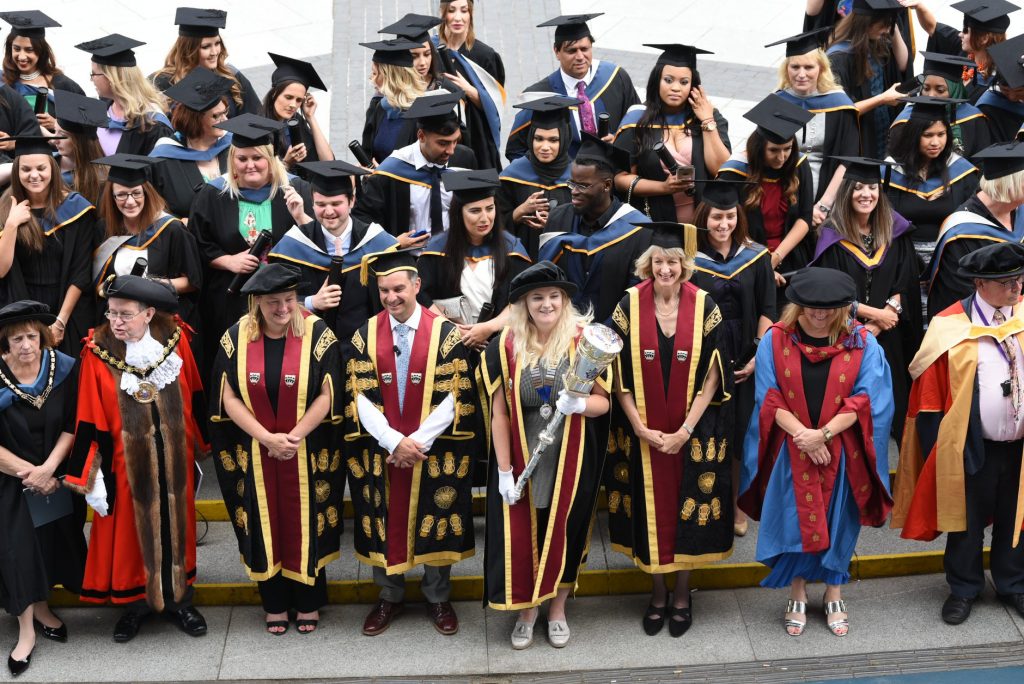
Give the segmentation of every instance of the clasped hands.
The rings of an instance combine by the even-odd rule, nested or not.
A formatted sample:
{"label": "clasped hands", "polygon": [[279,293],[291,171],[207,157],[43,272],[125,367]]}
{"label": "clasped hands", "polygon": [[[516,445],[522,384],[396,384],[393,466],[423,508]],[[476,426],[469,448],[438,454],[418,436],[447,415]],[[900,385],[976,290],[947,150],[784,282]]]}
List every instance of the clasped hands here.
{"label": "clasped hands", "polygon": [[387,457],[386,462],[401,468],[409,468],[413,466],[418,462],[425,460],[427,457],[425,453],[427,446],[409,437],[403,437],[392,453]]}
{"label": "clasped hands", "polygon": [[817,428],[809,428],[803,427],[792,435],[795,445],[800,451],[806,453],[813,463],[819,465],[826,466],[830,464],[832,456],[828,448],[825,444],[825,437],[823,431]]}
{"label": "clasped hands", "polygon": [[53,469],[45,463],[17,473],[17,477],[21,478],[23,486],[30,491],[46,496],[53,494],[59,488],[60,482],[53,475]]}
{"label": "clasped hands", "polygon": [[288,460],[296,456],[298,448],[304,438],[295,436],[289,433],[271,433],[268,438],[263,444],[268,450],[269,457],[281,460]]}

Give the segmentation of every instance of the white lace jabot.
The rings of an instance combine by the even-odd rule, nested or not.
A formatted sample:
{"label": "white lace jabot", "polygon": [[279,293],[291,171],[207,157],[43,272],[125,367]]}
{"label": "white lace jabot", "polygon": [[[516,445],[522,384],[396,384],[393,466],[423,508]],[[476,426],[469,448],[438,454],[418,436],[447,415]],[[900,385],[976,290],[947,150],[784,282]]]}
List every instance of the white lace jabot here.
{"label": "white lace jabot", "polygon": [[[126,371],[122,373],[120,388],[131,395],[138,391],[140,381],[145,380],[155,385],[158,390],[162,389],[176,379],[183,365],[182,358],[175,352],[171,352],[161,364],[144,379]],[[164,345],[154,339],[148,328],[140,340],[126,343],[125,363],[142,369],[158,361],[163,353]]]}

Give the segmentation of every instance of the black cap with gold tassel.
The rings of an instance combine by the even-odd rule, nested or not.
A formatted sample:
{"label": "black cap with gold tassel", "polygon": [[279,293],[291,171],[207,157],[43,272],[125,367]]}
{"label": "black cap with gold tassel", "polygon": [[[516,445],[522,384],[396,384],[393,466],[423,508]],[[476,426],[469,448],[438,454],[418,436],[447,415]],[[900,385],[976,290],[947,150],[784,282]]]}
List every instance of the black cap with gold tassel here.
{"label": "black cap with gold tassel", "polygon": [[363,257],[360,266],[360,283],[365,286],[369,284],[369,279],[371,274],[375,277],[382,277],[398,271],[409,271],[418,275],[415,252],[420,250],[417,248],[403,250],[389,249],[382,252],[369,254]]}
{"label": "black cap with gold tassel", "polygon": [[663,249],[682,249],[687,259],[694,259],[698,251],[698,235],[697,231],[702,229],[693,224],[658,221],[660,222],[636,223],[632,225],[650,228],[653,232],[652,246],[657,246]]}

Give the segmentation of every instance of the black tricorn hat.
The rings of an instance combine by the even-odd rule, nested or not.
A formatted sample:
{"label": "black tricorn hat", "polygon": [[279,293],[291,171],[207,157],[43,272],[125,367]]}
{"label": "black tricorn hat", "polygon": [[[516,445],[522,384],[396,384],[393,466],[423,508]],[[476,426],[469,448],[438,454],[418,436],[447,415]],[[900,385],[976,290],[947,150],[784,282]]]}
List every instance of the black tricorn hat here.
{"label": "black tricorn hat", "polygon": [[9,304],[0,309],[0,328],[18,323],[36,321],[48,326],[56,322],[56,316],[51,313],[49,306],[43,303],[32,300],[20,300]]}
{"label": "black tricorn hat", "polygon": [[856,299],[856,284],[852,277],[846,273],[835,269],[818,267],[807,267],[793,275],[785,292],[786,297],[789,301],[802,307],[814,309],[836,309],[851,305]]}
{"label": "black tricorn hat", "polygon": [[565,291],[570,298],[577,292],[577,285],[569,280],[562,269],[550,261],[545,260],[532,265],[517,275],[510,283],[510,289],[509,302],[515,302],[530,291],[535,289],[551,287],[557,287]]}
{"label": "black tricorn hat", "polygon": [[144,277],[132,275],[122,275],[114,278],[103,289],[102,296],[107,299],[118,298],[136,301],[163,311],[171,313],[176,312],[178,305],[178,298],[176,293],[170,285]]}
{"label": "black tricorn hat", "polygon": [[241,288],[240,293],[246,295],[267,295],[296,290],[302,282],[302,275],[299,268],[290,264],[278,263],[271,263],[260,267]]}
{"label": "black tricorn hat", "polygon": [[1009,278],[1016,276],[1024,275],[1024,246],[1014,242],[999,242],[981,248],[961,257],[958,263],[958,275],[970,279],[983,279],[987,280]]}

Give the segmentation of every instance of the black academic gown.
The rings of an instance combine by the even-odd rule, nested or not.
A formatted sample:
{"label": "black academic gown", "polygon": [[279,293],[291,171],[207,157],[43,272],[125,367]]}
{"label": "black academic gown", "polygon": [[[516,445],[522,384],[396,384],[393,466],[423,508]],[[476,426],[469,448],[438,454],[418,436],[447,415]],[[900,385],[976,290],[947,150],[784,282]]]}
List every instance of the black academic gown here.
{"label": "black academic gown", "polygon": [[[408,183],[389,176],[375,174],[364,178],[358,201],[352,212],[353,217],[367,223],[376,222],[391,234],[396,236],[408,232],[410,225],[410,196]],[[476,169],[476,157],[471,149],[459,144],[448,162],[448,167],[471,169]]]}
{"label": "black academic gown", "polygon": [[[620,68],[600,95],[605,112],[609,114],[609,130],[614,133],[618,129],[623,118],[630,107],[641,102],[629,75],[625,69]],[[529,142],[527,138],[529,125],[510,134],[506,143],[505,156],[510,161],[525,155]],[[554,92],[559,95],[566,95],[560,72],[557,71],[547,77],[527,87],[523,92]],[[573,149],[577,148],[579,133],[573,125]],[[576,97],[574,92],[569,96]]]}
{"label": "black academic gown", "polygon": [[[743,367],[755,354],[758,323],[761,317],[774,321],[776,316],[776,291],[770,253],[761,244],[751,243],[739,250],[735,244],[731,247],[728,260],[709,247],[705,247],[698,256],[697,266],[691,278],[691,283],[708,292],[721,311],[722,324],[718,329],[718,345],[723,354],[722,365],[728,374]],[[754,379],[752,374],[746,381],[733,385],[731,401],[725,404],[725,409],[730,415],[725,424],[730,427],[728,438],[732,446],[731,455],[742,461],[744,438],[755,404]]]}
{"label": "black academic gown", "polygon": [[[855,103],[869,98],[875,94],[871,92],[870,82],[867,78],[863,82],[857,83],[855,62],[852,53],[842,52],[833,52],[828,55],[833,73],[847,94]],[[877,131],[873,110],[859,117],[861,154],[878,158],[884,154],[884,149],[876,150]],[[895,57],[890,53],[886,62],[882,66],[883,72],[884,87],[888,89],[892,84],[901,82],[901,75],[896,65]],[[890,108],[889,124],[895,119],[896,113],[895,108]],[[821,181],[826,186],[831,177],[825,178],[823,173]]]}
{"label": "black academic gown", "polygon": [[[461,288],[448,286],[444,277],[446,262],[443,249],[436,251],[425,249],[417,261],[417,266],[421,279],[421,288],[417,300],[425,307],[431,306],[434,299],[444,299],[461,295]],[[509,304],[510,283],[517,275],[530,266],[530,262],[519,253],[509,253],[506,277],[499,282],[496,281],[491,301],[493,308],[488,316],[482,311],[479,322],[484,322],[501,313]]]}
{"label": "black academic gown", "polygon": [[[289,147],[301,144],[305,144],[306,156],[303,162],[314,162],[321,161],[315,143],[311,127],[304,116],[300,114],[294,119],[295,125],[286,125],[290,122],[285,121],[286,127],[275,136],[275,152],[279,158],[283,160]],[[297,175],[305,180],[309,180],[307,171],[298,165],[293,165],[288,171]]]}
{"label": "black academic gown", "polygon": [[812,265],[843,271],[852,277],[856,283],[859,302],[880,309],[885,308],[887,299],[895,295],[900,295],[903,311],[895,329],[881,332],[876,338],[884,350],[891,369],[895,407],[892,433],[899,441],[907,410],[910,382],[908,367],[920,344],[922,332],[919,282],[916,267],[917,261],[910,230],[895,238],[877,267],[869,271],[860,259],[838,244],[830,245]]}
{"label": "black academic gown", "polygon": [[459,49],[460,53],[479,65],[493,77],[504,87],[506,78],[505,68],[500,54],[489,45],[476,38],[472,50],[464,43]]}
{"label": "black academic gown", "polygon": [[[16,617],[33,603],[48,600],[51,587],[60,584],[75,594],[81,590],[86,554],[86,543],[82,528],[85,521],[84,499],[59,489],[49,502],[51,506],[57,505],[57,498],[69,497],[68,514],[38,527],[34,526],[28,503],[21,478],[0,473],[0,547],[4,552],[0,554],[0,607]],[[41,408],[37,409],[18,399],[0,412],[0,445],[34,465],[41,465],[48,457],[63,432],[74,433],[77,391],[76,370],[72,369],[59,384],[55,385]],[[14,383],[15,376],[1,359],[0,372]],[[64,475],[63,463],[55,472],[55,476]],[[72,364],[71,359],[65,357],[64,364]],[[42,371],[47,374],[48,364]]]}
{"label": "black academic gown", "polygon": [[889,185],[886,190],[886,194],[893,209],[913,223],[915,227],[914,237],[915,241],[937,241],[941,223],[960,206],[974,195],[977,190],[980,173],[972,173],[952,183],[947,190],[933,200],[922,199],[919,194]]}
{"label": "black academic gown", "polygon": [[543,189],[545,197],[552,202],[557,202],[558,206],[571,204],[571,193],[566,185],[551,186],[547,188],[506,180],[502,180],[496,198],[497,209],[505,218],[505,226],[513,226],[514,235],[523,243],[530,258],[536,260],[539,248],[539,237],[544,228],[537,229],[530,227],[526,222],[513,222],[512,216],[515,209],[526,201],[533,193]]}
{"label": "black academic gown", "polygon": [[1007,142],[1015,140],[1024,118],[1024,104],[1009,101],[1000,91],[991,90],[984,94],[984,99],[979,100],[978,107],[985,115],[988,126],[990,138],[993,142]]}
{"label": "black academic gown", "polygon": [[[665,181],[668,176],[657,154],[651,149],[639,150],[635,127],[621,129],[615,140],[616,145],[630,152],[630,164],[635,166],[640,178],[657,181]],[[673,195],[661,195],[645,197],[633,196],[632,201],[633,206],[649,215],[653,221],[677,221],[677,215]],[[692,142],[691,158],[696,180],[700,181],[710,178],[704,161],[703,134],[699,121],[691,115],[687,119],[686,125]],[[727,149],[731,150],[727,121],[718,109],[714,109],[713,114],[717,127],[717,133]],[[698,182],[695,186],[694,205],[700,202],[704,185]],[[631,169],[619,169],[627,172]]]}
{"label": "black academic gown", "polygon": [[[31,135],[38,135],[40,129],[33,112],[23,97],[16,91],[5,84],[0,83],[0,132],[6,133],[10,136]],[[13,150],[9,151],[0,151],[0,163],[11,161]]]}
{"label": "black academic gown", "polygon": [[[219,257],[249,250],[249,246],[238,229],[239,221],[238,200],[227,193],[222,193],[216,186],[207,184],[196,194],[189,217],[189,230],[195,235],[204,266],[203,291],[199,308],[200,330],[202,341],[200,368],[204,378],[208,377],[207,369],[216,351],[216,344],[225,330],[239,319],[247,310],[247,299],[239,295],[228,295],[227,290],[236,274],[212,267],[209,262]],[[272,199],[272,235],[275,243],[295,222],[285,204],[282,190]],[[290,183],[303,199],[307,214],[313,214],[310,184],[295,177]]]}
{"label": "black academic gown", "polygon": [[116,154],[123,154],[147,156],[153,149],[161,138],[173,136],[173,130],[168,126],[160,121],[151,120],[145,130],[138,126],[124,129],[116,150]]}
{"label": "black academic gown", "polygon": [[[207,184],[195,161],[165,158],[162,162],[151,167],[154,186],[166,202],[168,211],[179,218],[188,218],[192,203],[198,192]],[[217,158],[222,175],[227,169],[227,148]]]}
{"label": "black academic gown", "polygon": [[[935,31],[928,38],[926,50],[950,55],[963,57],[967,56],[962,49],[962,43],[959,30],[951,26],[941,23],[937,23]],[[975,104],[988,88],[989,84],[980,74],[976,73],[970,82],[966,84],[967,97],[971,104]]]}

